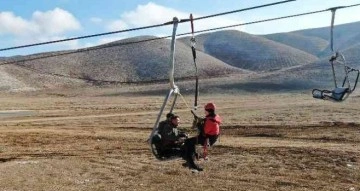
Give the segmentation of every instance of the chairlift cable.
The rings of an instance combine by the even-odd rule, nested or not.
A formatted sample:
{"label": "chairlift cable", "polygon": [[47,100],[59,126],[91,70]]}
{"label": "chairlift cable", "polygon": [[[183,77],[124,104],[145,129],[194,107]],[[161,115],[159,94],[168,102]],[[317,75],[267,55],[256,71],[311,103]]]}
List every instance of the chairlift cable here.
{"label": "chairlift cable", "polygon": [[[32,61],[42,59],[73,54],[78,53],[109,48],[114,47],[124,46],[134,44],[159,40],[164,39],[171,37],[172,36],[162,36],[164,37],[159,37],[142,40],[129,42],[125,42],[117,44],[112,44],[88,48],[80,49],[73,51],[58,53],[51,53],[47,55],[30,58],[16,60],[12,60],[1,63],[0,62],[0,66],[3,65],[16,64],[22,62]],[[207,29],[205,30],[194,31],[194,34],[213,31],[218,30],[240,26],[242,26],[260,23],[295,17],[313,14],[319,13],[331,10],[334,8],[329,8],[329,9],[292,15],[261,20],[233,25]],[[91,82],[104,83],[119,83],[123,84],[140,83],[148,83],[161,82],[165,80],[165,79],[145,81],[127,82],[123,81],[90,79]],[[73,77],[66,75],[42,72],[43,71],[37,71],[44,74],[75,79],[84,79],[79,77]],[[354,7],[360,5],[360,4],[353,4],[353,5],[338,7],[338,9]],[[186,33],[178,34],[175,36],[184,36],[193,34],[191,31]],[[29,67],[23,66],[18,65],[18,66],[32,70],[36,70]]]}
{"label": "chairlift cable", "polygon": [[[57,43],[69,41],[96,37],[115,34],[134,31],[147,29],[160,27],[169,25],[173,24],[173,20],[169,22],[165,22],[165,23],[146,26],[116,31],[107,32],[105,33],[101,33],[90,35],[76,37],[58,40],[44,42],[25,45],[11,47],[5,48],[0,49],[0,52],[3,51],[30,47],[42,45]],[[261,5],[247,8],[231,11],[215,14],[197,18],[197,20],[203,19],[220,16],[234,13],[246,11],[276,5],[286,3],[293,1],[297,1],[295,0],[285,0],[287,1],[282,1],[266,4]],[[188,19],[184,19],[179,21],[180,23],[187,22],[190,20]]]}
{"label": "chairlift cable", "polygon": [[247,8],[237,10],[221,13],[211,15],[200,17],[193,19],[196,20],[206,19],[208,18],[220,16],[234,13],[246,11],[255,9],[262,8],[275,5],[286,3],[294,1],[297,1],[295,0],[285,0],[287,1],[282,1],[266,4],[258,6]]}
{"label": "chairlift cable", "polygon": [[[8,61],[6,62],[0,63],[0,65],[14,64],[20,62],[37,60],[40,59],[53,57],[67,55],[72,54],[89,51],[103,49],[119,46],[123,46],[145,42],[147,42],[169,38],[172,36],[165,36],[161,37],[158,37],[149,39],[130,42],[126,42],[118,44],[113,44],[95,47],[80,49],[73,51],[68,52],[49,55],[32,58]],[[195,31],[194,30],[194,34],[202,33],[207,32],[236,27],[266,22],[284,19],[295,17],[303,16],[313,14],[325,12],[329,11],[331,8],[329,9],[322,10],[316,11],[303,13],[285,16],[281,17],[277,17],[268,19],[260,20],[244,23],[213,28],[203,30]],[[354,7],[355,6],[359,6],[360,4],[352,4],[354,5],[344,6],[343,6],[338,9]],[[188,33],[184,33],[176,35],[177,36],[183,36],[190,35],[193,33],[191,32],[186,32]],[[4,51],[1,48],[0,51]]]}

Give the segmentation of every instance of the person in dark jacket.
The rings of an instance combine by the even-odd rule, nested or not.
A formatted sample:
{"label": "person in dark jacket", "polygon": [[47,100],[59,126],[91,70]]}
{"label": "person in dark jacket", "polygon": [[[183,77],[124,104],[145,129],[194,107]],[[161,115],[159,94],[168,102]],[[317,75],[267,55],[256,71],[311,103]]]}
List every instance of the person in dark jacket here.
{"label": "person in dark jacket", "polygon": [[178,130],[178,127],[180,123],[180,117],[174,114],[167,114],[169,118],[167,122],[162,125],[164,126],[159,126],[159,130],[158,132],[161,136],[161,151],[163,156],[165,157],[169,157],[177,155],[181,155],[183,151],[182,148],[181,148],[187,136],[186,134]]}
{"label": "person in dark jacket", "polygon": [[165,125],[171,124],[171,118],[176,115],[173,113],[167,113],[166,116],[166,120],[161,121],[158,126],[158,133],[161,135],[163,132]]}

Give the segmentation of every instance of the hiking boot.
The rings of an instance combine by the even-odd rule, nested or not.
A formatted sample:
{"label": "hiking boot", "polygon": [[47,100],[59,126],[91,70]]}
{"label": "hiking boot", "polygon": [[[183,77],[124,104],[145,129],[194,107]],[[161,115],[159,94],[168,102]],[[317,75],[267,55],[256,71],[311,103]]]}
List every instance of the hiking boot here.
{"label": "hiking boot", "polygon": [[203,168],[202,168],[198,166],[197,169],[199,171],[203,171]]}
{"label": "hiking boot", "polygon": [[200,155],[197,153],[195,153],[195,158],[196,160],[200,160]]}
{"label": "hiking boot", "polygon": [[191,165],[188,167],[192,170],[191,171],[195,170],[199,171],[203,171],[203,168],[200,167],[196,165]]}

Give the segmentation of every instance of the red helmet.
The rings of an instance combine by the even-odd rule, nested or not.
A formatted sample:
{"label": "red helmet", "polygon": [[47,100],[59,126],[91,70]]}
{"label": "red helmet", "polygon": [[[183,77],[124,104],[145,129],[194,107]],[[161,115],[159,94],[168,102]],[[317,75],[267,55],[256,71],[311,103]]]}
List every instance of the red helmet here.
{"label": "red helmet", "polygon": [[207,103],[205,106],[205,110],[215,110],[216,107],[214,103]]}

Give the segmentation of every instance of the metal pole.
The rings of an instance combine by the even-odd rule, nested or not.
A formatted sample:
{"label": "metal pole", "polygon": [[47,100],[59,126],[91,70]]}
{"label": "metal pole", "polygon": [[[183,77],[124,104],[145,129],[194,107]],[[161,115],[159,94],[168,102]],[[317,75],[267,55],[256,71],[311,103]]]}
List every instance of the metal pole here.
{"label": "metal pole", "polygon": [[330,40],[330,47],[332,52],[334,52],[333,37],[333,31],[335,18],[336,8],[332,8],[334,9],[330,9],[332,13],[331,25],[330,36],[331,37]]}
{"label": "metal pole", "polygon": [[152,131],[149,137],[149,143],[151,143],[152,139],[152,138],[154,135],[156,131],[160,121],[161,116],[168,101],[172,94],[173,94],[174,90],[172,89],[170,89],[169,93],[166,95],[162,106],[159,113],[156,121]]}
{"label": "metal pole", "polygon": [[169,74],[170,86],[171,88],[169,92],[166,96],[154,126],[149,138],[149,143],[151,143],[153,137],[156,131],[159,124],[160,119],[166,105],[169,99],[174,92],[177,95],[179,92],[179,90],[177,86],[175,85],[174,80],[174,59],[175,53],[174,55],[175,50],[176,34],[176,32],[178,24],[179,21],[177,17],[174,17],[173,20],[173,28],[171,44],[170,61],[170,66],[171,68]]}
{"label": "metal pole", "polygon": [[173,28],[171,44],[170,60],[170,64],[169,62],[171,68],[169,74],[170,84],[170,88],[175,90],[176,92],[178,88],[175,84],[174,81],[174,71],[175,67],[174,63],[175,59],[175,52],[176,36],[176,32],[178,24],[179,21],[177,17],[174,17],[173,20]]}

